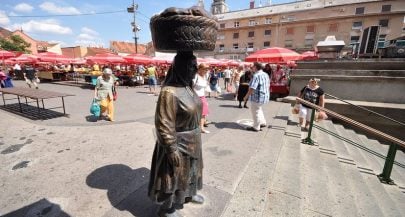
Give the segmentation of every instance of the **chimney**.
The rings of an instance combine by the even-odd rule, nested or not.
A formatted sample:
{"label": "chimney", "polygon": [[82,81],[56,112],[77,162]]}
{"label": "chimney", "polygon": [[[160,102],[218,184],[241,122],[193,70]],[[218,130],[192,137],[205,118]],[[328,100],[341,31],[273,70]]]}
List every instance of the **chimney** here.
{"label": "chimney", "polygon": [[254,0],[250,0],[250,9],[252,9],[256,6],[253,5],[255,5],[255,1]]}

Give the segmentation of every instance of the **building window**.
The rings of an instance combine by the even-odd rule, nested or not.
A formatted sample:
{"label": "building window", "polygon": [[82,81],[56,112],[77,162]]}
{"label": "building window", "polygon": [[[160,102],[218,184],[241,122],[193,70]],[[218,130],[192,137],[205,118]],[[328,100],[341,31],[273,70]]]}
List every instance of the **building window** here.
{"label": "building window", "polygon": [[293,40],[285,40],[285,46],[283,47],[289,48],[293,47]]}
{"label": "building window", "polygon": [[305,46],[306,48],[313,47],[314,40],[312,39],[305,39]]}
{"label": "building window", "polygon": [[314,33],[315,31],[315,26],[313,25],[309,26],[307,26],[307,28],[306,32],[309,33]]}
{"label": "building window", "polygon": [[240,26],[239,21],[235,21],[237,22],[234,22],[234,28],[238,28]]}
{"label": "building window", "polygon": [[254,20],[249,20],[249,26],[255,26],[256,25],[256,21]]}
{"label": "building window", "polygon": [[225,47],[224,48],[224,44],[220,44],[219,47],[219,52],[223,52]]}
{"label": "building window", "polygon": [[253,49],[254,44],[255,43],[251,42],[249,43],[248,44],[248,48],[252,48]]}
{"label": "building window", "polygon": [[360,38],[360,36],[351,36],[350,41],[352,43],[359,42]]}
{"label": "building window", "polygon": [[382,27],[388,27],[389,21],[388,19],[382,19],[384,20],[379,20],[379,25]]}
{"label": "building window", "polygon": [[266,36],[270,36],[271,34],[271,30],[265,30],[264,35]]}
{"label": "building window", "polygon": [[355,14],[358,15],[364,14],[364,12],[365,8],[363,7],[360,7],[356,8]]}
{"label": "building window", "polygon": [[334,24],[329,24],[328,32],[338,32],[338,24],[336,23],[332,23]]}
{"label": "building window", "polygon": [[234,50],[239,49],[239,47],[238,43],[234,43],[233,45],[233,49],[236,49]]}
{"label": "building window", "polygon": [[295,16],[291,15],[290,14],[287,18],[287,21],[291,21],[289,22],[294,21],[296,20]]}
{"label": "building window", "polygon": [[238,55],[230,55],[230,58],[228,59],[235,60],[240,60],[240,56]]}
{"label": "building window", "polygon": [[217,40],[224,40],[225,39],[225,35],[217,35]]}
{"label": "building window", "polygon": [[290,27],[286,29],[286,34],[289,35],[293,35],[294,33],[294,28],[292,27]]}
{"label": "building window", "polygon": [[233,39],[238,39],[239,37],[239,33],[233,33]]}
{"label": "building window", "polygon": [[272,22],[272,18],[265,18],[265,24],[271,24]]}
{"label": "building window", "polygon": [[254,31],[250,31],[249,33],[248,31],[248,37],[254,37]]}
{"label": "building window", "polygon": [[263,43],[263,47],[266,48],[270,47],[270,41],[266,41]]}
{"label": "building window", "polygon": [[357,22],[353,22],[352,29],[361,29],[362,27],[362,21],[355,21]]}
{"label": "building window", "polygon": [[220,29],[224,29],[225,27],[225,23],[221,23],[220,25]]}
{"label": "building window", "polygon": [[382,5],[381,13],[382,12],[390,12],[391,10],[391,5]]}

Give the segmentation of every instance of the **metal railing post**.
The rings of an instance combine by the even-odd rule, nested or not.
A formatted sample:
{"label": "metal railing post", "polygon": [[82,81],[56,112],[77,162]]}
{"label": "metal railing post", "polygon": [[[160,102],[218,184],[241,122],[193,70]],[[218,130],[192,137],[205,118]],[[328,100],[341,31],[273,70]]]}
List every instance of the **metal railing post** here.
{"label": "metal railing post", "polygon": [[311,135],[313,126],[313,124],[315,117],[315,110],[316,109],[312,108],[311,118],[309,127],[307,136],[306,138],[302,140],[302,143],[310,145],[314,145],[314,141],[311,139]]}
{"label": "metal railing post", "polygon": [[381,182],[392,185],[395,184],[393,180],[390,177],[392,171],[393,165],[394,162],[397,149],[397,144],[393,143],[392,143],[389,148],[388,152],[384,166],[383,171],[378,177],[379,178]]}

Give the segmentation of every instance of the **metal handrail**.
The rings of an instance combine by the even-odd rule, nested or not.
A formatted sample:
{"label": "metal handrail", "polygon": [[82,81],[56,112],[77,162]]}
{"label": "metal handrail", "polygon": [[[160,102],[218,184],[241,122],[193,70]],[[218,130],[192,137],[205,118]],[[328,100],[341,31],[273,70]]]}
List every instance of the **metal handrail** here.
{"label": "metal handrail", "polygon": [[400,146],[405,148],[405,141],[403,141],[399,139],[384,133],[378,130],[358,122],[330,110],[319,106],[309,102],[297,97],[297,101],[308,106],[317,109],[315,110],[320,110],[332,116],[364,130],[370,133],[385,139],[390,142],[400,145]]}
{"label": "metal handrail", "polygon": [[366,111],[374,114],[381,117],[396,123],[401,125],[404,126],[405,126],[405,123],[402,122],[389,117],[381,114],[377,112],[371,110],[364,107],[353,104],[345,100],[339,98],[330,94],[325,93],[325,95],[333,98],[346,103],[357,108],[359,108]]}
{"label": "metal handrail", "polygon": [[396,152],[397,150],[397,146],[405,147],[405,142],[399,139],[384,133],[380,131],[368,126],[353,120],[337,113],[309,102],[297,97],[297,102],[304,104],[312,108],[311,119],[307,137],[301,142],[308,144],[314,144],[314,142],[311,138],[312,129],[314,125],[313,123],[315,115],[315,109],[319,111],[319,110],[325,112],[325,113],[343,121],[351,125],[359,128],[384,139],[391,142],[387,155],[386,159],[382,173],[377,176],[381,182],[389,184],[394,184],[394,181],[390,177],[395,159]]}

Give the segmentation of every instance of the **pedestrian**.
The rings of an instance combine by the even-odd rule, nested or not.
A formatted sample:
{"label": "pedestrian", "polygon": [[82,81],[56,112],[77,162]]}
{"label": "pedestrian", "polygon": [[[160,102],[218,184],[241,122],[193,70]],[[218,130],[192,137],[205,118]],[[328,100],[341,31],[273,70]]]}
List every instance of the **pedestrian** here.
{"label": "pedestrian", "polygon": [[267,74],[262,71],[263,67],[261,63],[255,62],[253,65],[253,70],[254,74],[250,83],[248,92],[244,98],[245,103],[250,97],[251,105],[251,111],[253,119],[253,126],[247,128],[247,130],[257,132],[261,130],[261,128],[266,127],[266,121],[263,113],[262,106],[269,102],[270,94],[270,80]]}
{"label": "pedestrian", "polygon": [[249,89],[249,84],[251,80],[252,76],[252,72],[249,70],[247,70],[240,78],[240,79],[237,98],[239,102],[239,108],[242,108],[242,104],[243,100],[244,102],[244,108],[248,108],[246,100],[245,102],[244,99]]}
{"label": "pedestrian", "polygon": [[[238,97],[239,86],[240,84],[240,79],[244,69],[243,65],[239,65],[238,68],[235,69],[232,75],[232,79],[231,82],[234,86],[235,89],[234,98],[236,101]],[[243,97],[242,98],[243,100]]]}
{"label": "pedestrian", "polygon": [[217,69],[213,69],[209,76],[209,79],[208,79],[211,92],[209,92],[209,96],[207,97],[211,97],[211,93],[213,93],[213,95],[216,99],[218,97],[219,89],[219,76],[217,71],[215,70]]}
{"label": "pedestrian", "polygon": [[274,75],[270,78],[272,78],[272,82],[277,83],[281,83],[282,79],[285,78],[285,73],[281,66],[282,65],[277,64],[277,65],[276,69],[274,73],[271,73]]}
{"label": "pedestrian", "polygon": [[35,69],[32,64],[28,63],[29,64],[26,64],[23,71],[23,75],[26,82],[29,88],[31,88],[33,86],[36,88],[34,89],[38,89],[38,78],[37,73]]}
{"label": "pedestrian", "polygon": [[196,75],[194,79],[193,80],[193,88],[196,93],[200,99],[202,104],[202,114],[200,124],[201,132],[206,134],[210,133],[209,131],[205,129],[206,123],[206,118],[209,112],[207,98],[206,100],[205,94],[205,90],[208,85],[208,81],[206,79],[207,70],[209,69],[208,65],[202,63],[198,66],[198,70]]}
{"label": "pedestrian", "polygon": [[19,78],[19,80],[22,76],[22,70],[21,66],[17,63],[13,66],[13,73],[15,78]]}
{"label": "pedestrian", "polygon": [[229,66],[227,66],[224,71],[224,86],[226,91],[228,91],[228,85],[231,85],[232,71],[231,71]]}
{"label": "pedestrian", "polygon": [[[302,88],[298,95],[298,97],[302,98],[304,100],[317,105],[321,107],[325,106],[324,92],[322,88],[318,85],[320,79],[316,78],[311,78],[306,86]],[[305,118],[305,120],[306,120],[304,129],[302,130],[308,130],[311,118],[312,110],[312,108],[304,104],[300,104],[299,111],[299,127],[302,127]]]}
{"label": "pedestrian", "polygon": [[157,95],[156,89],[158,76],[156,67],[152,64],[145,70],[147,70],[148,76],[148,81],[150,93]]}
{"label": "pedestrian", "polygon": [[192,89],[192,81],[196,74],[197,70],[197,59],[191,52],[185,51],[183,52],[179,51],[175,57],[159,96],[155,114],[155,124],[157,139],[154,150],[152,159],[148,194],[152,201],[161,203],[158,216],[179,216],[175,209],[188,202],[200,204],[204,203],[204,197],[198,194],[197,191],[202,189],[203,185],[202,180],[203,166],[201,136],[200,124],[202,109],[201,101],[197,95]]}
{"label": "pedestrian", "polygon": [[101,112],[100,119],[104,113],[107,113],[107,120],[111,121],[112,123],[115,119],[114,118],[114,105],[113,90],[115,87],[116,82],[116,78],[114,78],[112,74],[112,70],[109,68],[105,68],[102,75],[98,77],[96,83],[94,96],[97,101],[99,102],[101,108]]}

